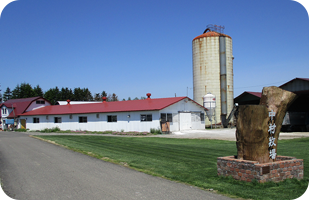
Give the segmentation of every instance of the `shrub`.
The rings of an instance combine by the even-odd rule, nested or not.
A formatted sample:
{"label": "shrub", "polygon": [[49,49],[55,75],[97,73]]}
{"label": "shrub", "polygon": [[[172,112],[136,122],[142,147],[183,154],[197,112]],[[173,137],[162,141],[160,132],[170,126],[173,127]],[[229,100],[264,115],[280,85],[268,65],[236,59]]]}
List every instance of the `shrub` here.
{"label": "shrub", "polygon": [[155,134],[162,134],[161,129],[160,128],[154,129],[156,128],[151,128],[150,131],[150,133]]}
{"label": "shrub", "polygon": [[53,128],[49,128],[51,129],[46,128],[40,131],[40,132],[47,133],[56,132],[60,131],[60,128],[59,127],[55,127]]}

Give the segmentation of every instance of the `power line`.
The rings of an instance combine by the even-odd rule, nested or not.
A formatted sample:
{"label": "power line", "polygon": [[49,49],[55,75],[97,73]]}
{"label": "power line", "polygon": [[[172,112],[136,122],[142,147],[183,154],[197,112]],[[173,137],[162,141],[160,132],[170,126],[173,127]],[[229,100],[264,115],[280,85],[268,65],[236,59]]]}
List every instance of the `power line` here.
{"label": "power line", "polygon": [[290,81],[288,80],[284,80],[284,81],[269,83],[261,85],[257,85],[251,86],[239,87],[233,89],[247,88],[256,87],[266,86],[267,85],[280,83]]}

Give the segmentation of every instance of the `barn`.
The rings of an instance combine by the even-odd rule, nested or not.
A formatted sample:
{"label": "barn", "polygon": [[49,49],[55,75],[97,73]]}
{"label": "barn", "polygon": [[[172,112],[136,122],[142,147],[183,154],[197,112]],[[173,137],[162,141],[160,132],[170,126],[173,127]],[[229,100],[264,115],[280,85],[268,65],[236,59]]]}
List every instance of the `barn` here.
{"label": "barn", "polygon": [[153,99],[147,93],[148,98],[141,100],[107,102],[105,97],[102,102],[98,103],[80,104],[70,104],[69,99],[66,105],[56,105],[48,106],[25,113],[20,116],[21,118],[26,120],[26,128],[32,130],[41,130],[47,128],[51,128],[58,127],[62,130],[76,130],[99,131],[128,131],[149,132],[151,128],[156,129],[160,128],[164,132],[194,129],[205,129],[205,116],[204,112],[206,108],[200,105],[191,99],[187,97],[157,98]]}
{"label": "barn", "polygon": [[9,127],[9,126],[13,127],[13,124],[19,128],[25,128],[26,124],[25,120],[24,119],[20,119],[19,116],[24,113],[46,106],[50,106],[51,104],[50,102],[42,97],[38,96],[39,97],[35,97],[16,99],[12,99],[8,100],[3,103],[0,104],[1,113],[0,118],[0,122],[1,128],[6,129],[10,128]]}
{"label": "barn", "polygon": [[[291,105],[288,109],[282,125],[282,131],[300,131],[304,132],[309,131],[309,78],[295,78],[278,87],[280,88],[294,93],[297,95],[297,98]],[[246,91],[240,95],[233,100],[240,105],[246,105],[251,104],[255,105],[259,104],[262,93],[260,92],[250,92]]]}

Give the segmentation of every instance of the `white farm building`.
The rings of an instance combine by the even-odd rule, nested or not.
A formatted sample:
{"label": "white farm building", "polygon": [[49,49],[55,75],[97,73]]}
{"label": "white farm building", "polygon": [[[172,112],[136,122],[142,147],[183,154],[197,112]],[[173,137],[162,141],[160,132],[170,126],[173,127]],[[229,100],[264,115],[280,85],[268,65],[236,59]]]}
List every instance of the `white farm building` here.
{"label": "white farm building", "polygon": [[199,104],[187,97],[159,98],[155,99],[151,99],[149,94],[148,98],[143,100],[118,101],[112,102],[107,102],[105,98],[101,103],[79,104],[70,104],[69,99],[67,105],[58,105],[46,106],[42,108],[30,111],[20,115],[20,118],[26,120],[26,128],[32,130],[41,130],[47,128],[51,128],[58,127],[62,130],[76,130],[99,131],[128,131],[149,132],[151,128],[157,129],[160,128],[163,132],[168,131],[174,131],[194,129],[205,129],[205,121],[204,114],[205,108]]}

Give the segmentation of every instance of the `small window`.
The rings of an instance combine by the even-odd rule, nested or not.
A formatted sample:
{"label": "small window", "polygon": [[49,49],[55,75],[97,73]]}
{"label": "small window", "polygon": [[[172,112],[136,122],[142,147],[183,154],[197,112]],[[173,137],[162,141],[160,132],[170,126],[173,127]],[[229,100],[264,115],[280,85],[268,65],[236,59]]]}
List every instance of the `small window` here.
{"label": "small window", "polygon": [[96,114],[96,118],[99,118],[99,114]]}
{"label": "small window", "polygon": [[62,123],[62,121],[61,117],[54,117],[54,123]]}
{"label": "small window", "polygon": [[79,123],[87,123],[87,117],[83,116],[81,117],[79,117]]}
{"label": "small window", "polygon": [[173,122],[173,120],[172,113],[161,113],[161,122]]}
{"label": "small window", "polygon": [[39,118],[33,118],[33,123],[39,123]]}
{"label": "small window", "polygon": [[7,109],[5,108],[1,111],[3,111],[3,114],[7,114]]}
{"label": "small window", "polygon": [[108,115],[107,118],[107,122],[117,122],[117,115]]}
{"label": "small window", "polygon": [[200,117],[201,121],[202,121],[206,120],[204,118],[204,113],[200,113]]}
{"label": "small window", "polygon": [[142,122],[145,121],[152,121],[152,114],[148,114],[146,115],[140,115],[141,120]]}
{"label": "small window", "polygon": [[37,99],[36,104],[45,104],[45,101],[43,100],[38,100]]}
{"label": "small window", "polygon": [[69,114],[69,118],[72,119],[73,118],[72,113],[70,116]]}

